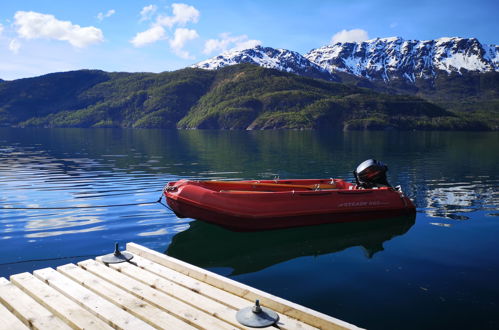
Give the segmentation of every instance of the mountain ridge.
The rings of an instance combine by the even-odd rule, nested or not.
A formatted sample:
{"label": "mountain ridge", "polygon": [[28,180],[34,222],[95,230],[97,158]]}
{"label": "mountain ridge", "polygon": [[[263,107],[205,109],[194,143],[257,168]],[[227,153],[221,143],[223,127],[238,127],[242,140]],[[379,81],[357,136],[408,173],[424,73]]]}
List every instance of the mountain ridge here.
{"label": "mountain ridge", "polygon": [[211,70],[215,70],[226,66],[245,63],[257,65],[266,68],[275,69],[312,78],[317,78],[332,81],[339,81],[339,78],[318,65],[312,62],[297,52],[284,49],[277,49],[269,47],[263,47],[259,45],[251,48],[236,50],[231,50],[223,52],[219,55],[207,60],[199,62],[190,67]]}
{"label": "mountain ridge", "polygon": [[437,75],[445,73],[482,72],[499,71],[499,47],[495,45],[484,45],[474,38],[441,38],[434,40],[405,40],[399,37],[378,38],[362,42],[337,43],[312,50],[303,56],[332,73],[341,71],[372,80],[382,80],[386,82],[395,79],[404,79],[413,83],[418,79],[435,79]]}
{"label": "mountain ridge", "polygon": [[[382,81],[387,82],[394,79],[404,80],[413,84],[419,79],[434,80],[440,74],[445,73],[449,74],[467,72],[499,72],[499,46],[482,44],[475,38],[461,38],[455,37],[421,41],[417,40],[406,40],[400,37],[373,39],[361,42],[345,42],[328,45],[314,49],[303,55],[290,50],[258,46],[249,49],[227,51],[217,56],[192,65],[194,67],[212,70],[231,65],[243,63],[251,63],[265,67],[307,76],[334,81],[341,81],[337,73],[347,73],[357,77],[375,81]],[[324,71],[329,73],[330,77],[324,77]]]}
{"label": "mountain ridge", "polygon": [[[451,111],[473,113],[482,111],[482,116],[496,116],[499,109],[499,46],[482,44],[475,38],[441,38],[433,40],[405,40],[399,36],[388,38],[377,38],[361,42],[343,42],[314,49],[302,56],[308,61],[301,60],[301,71],[292,69],[293,63],[274,58],[263,63],[255,56],[263,51],[266,57],[270,57],[278,51],[267,47],[226,52],[217,57],[203,61],[201,67],[213,70],[242,62],[268,67],[301,75],[308,62],[315,70],[320,67],[322,76],[326,72],[332,75],[325,80],[349,84],[388,94],[404,94],[418,96]],[[292,52],[280,49],[277,53]]]}

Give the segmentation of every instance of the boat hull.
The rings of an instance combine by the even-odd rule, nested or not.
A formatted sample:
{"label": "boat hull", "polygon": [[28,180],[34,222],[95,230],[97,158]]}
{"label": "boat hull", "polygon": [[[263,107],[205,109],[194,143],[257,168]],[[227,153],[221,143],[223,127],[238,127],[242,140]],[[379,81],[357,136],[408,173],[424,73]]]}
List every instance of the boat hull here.
{"label": "boat hull", "polygon": [[167,186],[164,193],[168,204],[179,217],[187,217],[217,224],[238,231],[249,231],[275,229],[323,224],[327,223],[363,221],[415,213],[414,204],[405,196],[401,192],[391,188],[373,189],[352,189],[350,184],[340,180],[336,181],[338,188],[327,189],[311,189],[315,186],[320,187],[331,178],[322,180],[309,180],[247,181],[232,183],[213,184],[201,181],[189,181],[183,180],[171,183]]}

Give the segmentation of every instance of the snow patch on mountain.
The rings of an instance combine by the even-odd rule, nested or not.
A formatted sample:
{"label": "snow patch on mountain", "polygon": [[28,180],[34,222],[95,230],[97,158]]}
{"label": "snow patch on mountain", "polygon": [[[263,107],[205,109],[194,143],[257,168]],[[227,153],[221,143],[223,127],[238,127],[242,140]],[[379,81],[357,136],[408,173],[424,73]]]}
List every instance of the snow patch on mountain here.
{"label": "snow patch on mountain", "polygon": [[434,40],[405,40],[400,37],[378,38],[361,42],[344,42],[326,46],[312,50],[303,56],[295,51],[258,46],[248,49],[227,51],[217,56],[193,65],[192,67],[213,70],[227,66],[243,63],[248,63],[305,76],[335,81],[340,80],[336,74],[341,72],[373,80],[381,80],[387,82],[394,80],[401,80],[413,83],[420,79],[433,81],[439,74],[462,74],[467,71],[476,72],[484,72],[499,71],[499,46],[481,44],[476,38],[467,38],[447,37]]}
{"label": "snow patch on mountain", "polygon": [[499,46],[497,45],[489,45],[485,47],[485,58],[489,60],[492,64],[494,68],[495,71],[499,71]]}
{"label": "snow patch on mountain", "polygon": [[190,67],[212,70],[218,69],[226,66],[244,63],[249,63],[258,65],[262,67],[280,70],[287,72],[315,78],[320,78],[328,80],[337,80],[336,76],[332,75],[324,69],[309,60],[297,52],[283,49],[277,49],[269,47],[256,46],[252,48],[240,50],[232,50],[224,52],[217,56],[195,64]]}
{"label": "snow patch on mountain", "polygon": [[405,40],[399,37],[378,38],[362,42],[352,42],[338,43],[315,49],[304,55],[309,60],[325,69],[330,73],[343,72],[374,80],[380,79],[387,82],[393,79],[403,79],[414,83],[416,78],[427,79],[433,79],[442,71],[450,74],[454,72],[460,74],[464,71],[486,72],[493,71],[499,71],[499,57],[498,46],[493,45],[489,46],[481,44],[476,38],[442,38],[435,40],[420,41],[416,40]]}

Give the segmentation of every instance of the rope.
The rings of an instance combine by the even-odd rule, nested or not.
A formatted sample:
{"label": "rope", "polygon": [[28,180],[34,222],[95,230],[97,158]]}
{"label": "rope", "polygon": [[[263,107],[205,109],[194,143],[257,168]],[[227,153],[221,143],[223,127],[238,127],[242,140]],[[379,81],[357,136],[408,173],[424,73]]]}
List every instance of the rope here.
{"label": "rope", "polygon": [[12,262],[2,263],[0,263],[0,266],[12,265],[16,264],[32,262],[52,261],[56,260],[60,260],[78,258],[89,258],[89,257],[93,258],[97,256],[98,255],[81,255],[77,256],[72,256],[60,257],[52,258],[36,259],[24,260]]}
{"label": "rope", "polygon": [[82,206],[55,207],[0,207],[0,210],[56,210],[77,209],[103,208],[117,207],[134,206],[149,205],[159,203],[165,205],[161,201],[163,196],[161,195],[157,201],[152,202],[132,203],[120,204],[104,205]]}
{"label": "rope", "polygon": [[[146,205],[155,204],[159,203],[168,209],[173,212],[173,210],[166,204],[161,201],[164,198],[162,193],[158,200],[154,202],[137,203],[121,204],[106,205],[84,206],[78,206],[56,207],[0,207],[0,210],[54,210],[77,209],[83,209],[105,207],[133,206],[136,205]],[[65,257],[49,258],[41,259],[33,259],[16,261],[0,263],[0,266],[5,266],[25,263],[28,262],[32,262],[49,261],[69,259],[82,258],[93,258],[97,256],[96,254],[90,254],[88,255],[75,256]]]}
{"label": "rope", "polygon": [[171,211],[174,212],[174,210],[168,205],[160,201],[158,201],[160,205],[161,204],[162,205]]}
{"label": "rope", "polygon": [[[151,202],[138,203],[118,204],[109,205],[87,206],[61,207],[42,207],[38,208],[26,207],[11,208],[5,207],[0,207],[0,210],[49,210],[72,209],[95,208],[117,207],[128,206],[150,205],[159,203],[173,212],[173,210],[166,204],[162,202],[163,195],[161,195],[157,201]],[[24,260],[4,263],[0,263],[0,266],[4,266],[18,264],[22,263],[35,262],[49,261],[69,259],[80,258],[93,258],[98,255],[80,255],[78,256],[70,256],[53,258],[37,259]]]}

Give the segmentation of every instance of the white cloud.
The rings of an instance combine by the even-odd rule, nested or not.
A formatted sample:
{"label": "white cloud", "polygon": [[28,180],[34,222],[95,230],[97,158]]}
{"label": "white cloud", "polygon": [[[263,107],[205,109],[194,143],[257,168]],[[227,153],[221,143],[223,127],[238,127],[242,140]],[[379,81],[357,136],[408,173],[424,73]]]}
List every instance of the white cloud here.
{"label": "white cloud", "polygon": [[153,26],[153,27],[145,31],[138,33],[130,42],[136,47],[141,47],[151,43],[153,43],[157,41],[167,39],[164,28],[161,26]]}
{"label": "white cloud", "polygon": [[261,41],[259,40],[246,40],[248,41],[241,42],[237,44],[235,44],[237,45],[230,50],[242,50],[257,47],[255,46],[261,45]]}
{"label": "white cloud", "polygon": [[0,23],[0,35],[1,35],[4,29],[3,25]]}
{"label": "white cloud", "polygon": [[200,13],[197,9],[192,6],[180,3],[173,3],[172,6],[173,12],[173,16],[159,16],[157,19],[157,24],[164,26],[171,27],[175,25],[184,26],[188,23],[192,22],[193,23],[197,23],[199,19]]}
{"label": "white cloud", "polygon": [[15,54],[17,54],[21,46],[20,42],[16,39],[12,39],[9,43],[8,47],[10,51],[11,51]]}
{"label": "white cloud", "polygon": [[174,38],[169,41],[171,47],[174,52],[180,57],[186,59],[193,59],[193,57],[186,51],[182,49],[187,41],[195,39],[199,37],[198,33],[194,30],[185,28],[177,28],[174,34]]}
{"label": "white cloud", "polygon": [[110,10],[106,12],[108,13],[103,14],[105,13],[99,12],[97,16],[97,17],[99,21],[103,21],[104,19],[109,17],[115,14],[117,12],[113,9]]}
{"label": "white cloud", "polygon": [[155,5],[150,5],[143,7],[143,8],[140,13],[141,18],[140,21],[145,21],[150,20],[157,10],[157,6]]}
{"label": "white cloud", "polygon": [[334,44],[340,42],[361,42],[369,39],[367,31],[360,29],[353,29],[351,30],[343,30],[335,34],[331,39],[331,44]]}
{"label": "white cloud", "polygon": [[390,24],[389,27],[393,29],[394,28],[398,26],[398,23],[396,22],[394,22]]}
{"label": "white cloud", "polygon": [[33,12],[17,11],[14,17],[15,18],[14,25],[17,26],[17,32],[20,37],[27,39],[46,38],[67,41],[72,45],[76,47],[81,48],[103,41],[103,34],[101,30],[92,26],[86,27],[80,27],[79,25],[75,25],[68,21],[57,20],[53,15],[44,14]]}
{"label": "white cloud", "polygon": [[205,46],[203,52],[205,54],[210,54],[216,51],[221,52],[225,51],[229,49],[236,50],[241,50],[254,47],[261,44],[261,41],[257,40],[249,40],[247,35],[231,36],[230,37],[230,33],[223,33],[219,35],[219,39],[210,39],[205,42]]}
{"label": "white cloud", "polygon": [[[196,30],[184,28],[188,23],[196,23],[199,21],[200,13],[195,7],[181,3],[174,3],[171,5],[173,16],[157,15],[155,22],[151,23],[151,27],[147,30],[139,33],[130,41],[136,48],[162,40],[169,39],[169,43],[172,51],[180,57],[186,59],[191,59],[193,58],[188,51],[182,50],[186,42],[198,38],[199,36]],[[140,21],[151,20],[152,16],[156,13],[157,8],[154,4],[143,7],[140,13],[141,17]],[[173,37],[168,38],[166,34],[165,27],[172,29],[179,26],[182,27],[175,29]]]}

